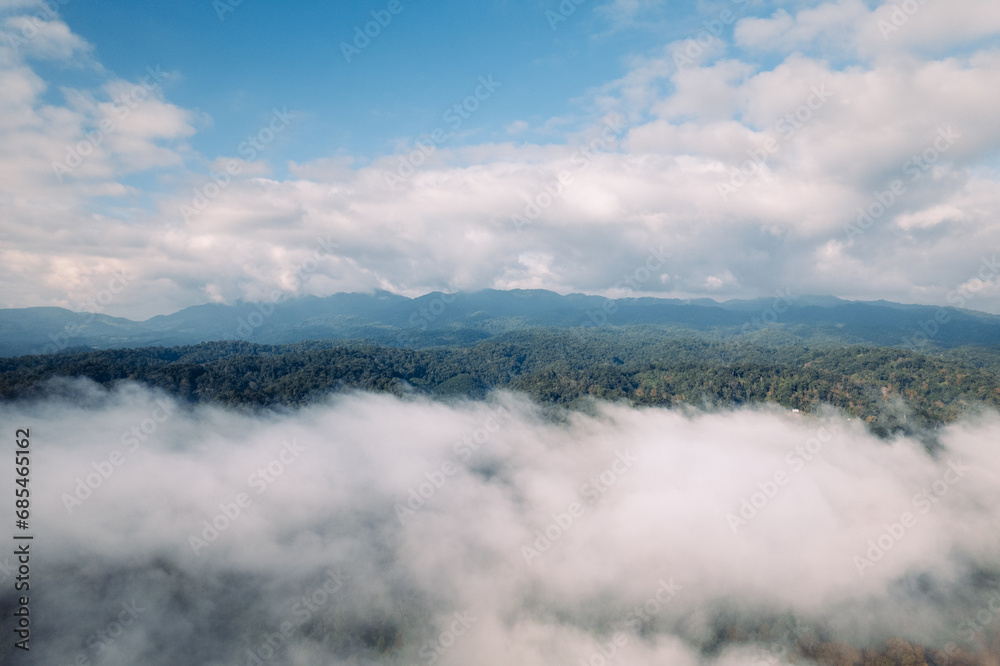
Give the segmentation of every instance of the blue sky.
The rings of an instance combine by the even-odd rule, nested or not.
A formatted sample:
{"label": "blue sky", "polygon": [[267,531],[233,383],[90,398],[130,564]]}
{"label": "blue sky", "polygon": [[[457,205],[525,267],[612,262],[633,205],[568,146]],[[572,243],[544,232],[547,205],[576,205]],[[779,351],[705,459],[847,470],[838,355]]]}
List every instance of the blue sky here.
{"label": "blue sky", "polygon": [[[559,12],[558,2],[399,2],[402,9],[370,44],[348,62],[341,45],[355,43],[355,29],[373,21],[372,12],[385,12],[388,2],[314,2],[283,5],[247,0],[225,12],[202,0],[164,4],[109,2],[69,2],[61,12],[72,29],[93,45],[96,58],[113,74],[127,78],[140,75],[149,64],[182,74],[168,89],[172,102],[207,113],[213,122],[192,139],[192,146],[203,154],[226,154],[267,117],[273,107],[296,109],[307,117],[300,129],[282,148],[282,156],[299,162],[344,152],[361,159],[391,152],[398,142],[439,127],[443,113],[470,94],[480,76],[493,74],[504,90],[477,111],[456,142],[506,139],[505,127],[518,119],[539,126],[552,117],[565,117],[573,128],[587,121],[588,110],[573,102],[585,92],[625,73],[628,57],[701,30],[697,2],[679,2],[644,13],[649,23],[619,28],[608,21],[600,3],[590,0],[556,23],[546,12]],[[556,141],[562,137],[538,131],[535,140]]]}
{"label": "blue sky", "polygon": [[[385,2],[276,4],[245,0],[223,14],[211,0],[151,4],[68,0],[53,14],[41,0],[0,0],[0,266],[0,307],[57,306],[80,310],[122,270],[129,286],[101,310],[140,319],[197,304],[381,289],[412,296],[435,290],[538,288],[615,296],[748,298],[795,292],[1000,310],[1000,279],[992,268],[1000,240],[1000,125],[1000,6],[993,0],[718,0],[710,3],[627,0],[453,2],[399,1],[389,23],[347,62],[341,46],[391,6]],[[637,283],[622,282],[655,253],[672,257],[659,273]],[[927,155],[926,167],[910,174],[906,165],[916,155]],[[149,67],[163,72],[162,80],[143,83]]]}

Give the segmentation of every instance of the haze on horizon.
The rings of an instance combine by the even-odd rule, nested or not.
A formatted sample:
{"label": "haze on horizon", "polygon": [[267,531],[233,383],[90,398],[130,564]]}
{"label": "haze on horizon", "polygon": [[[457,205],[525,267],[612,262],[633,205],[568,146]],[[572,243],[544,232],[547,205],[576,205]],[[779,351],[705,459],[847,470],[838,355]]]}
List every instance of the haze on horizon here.
{"label": "haze on horizon", "polygon": [[[563,296],[595,296],[613,300],[640,297],[669,300],[679,300],[683,303],[705,305],[706,300],[721,305],[759,302],[765,304],[762,309],[766,309],[769,303],[805,305],[823,302],[833,302],[834,297],[827,295],[803,294],[780,290],[770,297],[721,299],[708,297],[682,299],[672,296],[660,294],[643,296],[637,294],[624,296],[606,295],[595,293],[567,292],[563,293],[544,289]],[[260,305],[265,311],[270,312],[270,306],[295,303],[298,299],[314,295],[309,294],[295,295],[285,291],[273,290],[269,296],[249,301],[238,299],[230,305]],[[941,307],[953,307],[974,312],[992,314],[996,313],[974,307],[976,290],[970,289],[962,292],[954,291],[951,303],[945,302]],[[395,294],[411,300],[426,299],[475,296],[478,292],[448,292],[432,291],[408,296]],[[78,304],[72,308],[65,308],[75,313],[90,316],[94,314],[105,314],[105,309],[95,297],[91,302]],[[155,317],[175,315],[194,305],[176,310],[157,312],[141,318],[133,319],[126,314],[119,317],[138,323],[146,322]],[[380,290],[368,290],[353,292],[338,292],[327,296],[360,295],[377,297],[381,294],[393,293]],[[839,299],[842,303],[877,303],[881,301],[851,301]],[[895,305],[915,305],[910,303],[898,303]]]}

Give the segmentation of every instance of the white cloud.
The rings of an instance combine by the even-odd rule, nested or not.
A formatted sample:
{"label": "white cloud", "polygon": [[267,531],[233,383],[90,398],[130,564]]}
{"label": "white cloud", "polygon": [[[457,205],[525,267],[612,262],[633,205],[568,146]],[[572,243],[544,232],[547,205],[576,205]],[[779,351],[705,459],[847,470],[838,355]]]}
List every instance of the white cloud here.
{"label": "white cloud", "polygon": [[[880,648],[891,635],[940,650],[994,590],[978,582],[996,572],[995,544],[1000,458],[993,443],[1000,434],[1000,417],[991,414],[942,429],[936,457],[916,440],[879,441],[842,416],[792,416],[782,411],[703,413],[598,405],[592,414],[553,419],[525,401],[500,395],[496,404],[440,404],[382,396],[346,396],[290,414],[243,415],[208,407],[189,408],[130,385],[107,394],[89,385],[63,385],[64,400],[2,406],[4,421],[31,425],[39,489],[32,512],[43,522],[47,547],[36,554],[48,580],[34,601],[52,610],[39,618],[41,661],[66,664],[121,600],[136,599],[146,614],[115,647],[123,663],[177,664],[188,649],[230,664],[264,641],[259,637],[291,619],[298,629],[275,649],[294,651],[282,664],[345,661],[356,644],[332,641],[337,635],[388,630],[396,657],[411,662],[454,612],[470,612],[477,620],[439,659],[439,664],[578,663],[619,630],[627,636],[619,662],[736,666],[763,646],[745,642],[718,645],[718,626],[731,626],[733,636],[794,616],[843,642]],[[311,616],[332,631],[318,632],[292,618],[292,604],[321,585],[331,568],[342,572],[344,582]],[[649,606],[641,635],[626,621],[661,589],[662,581],[674,586],[673,595]],[[239,492],[250,500],[235,514]],[[0,485],[10,493],[10,475]]]}
{"label": "white cloud", "polygon": [[672,78],[674,93],[668,98],[654,105],[653,112],[660,116],[668,118],[692,117],[704,123],[716,120],[726,120],[733,116],[742,101],[739,84],[753,73],[754,67],[745,63],[731,60],[723,60],[706,67],[681,69]]}
{"label": "white cloud", "polygon": [[[647,293],[672,296],[751,297],[797,284],[804,291],[939,304],[978,265],[984,248],[1000,247],[1000,203],[995,162],[1000,142],[1000,51],[985,44],[970,52],[929,56],[905,40],[904,31],[940,45],[974,34],[951,25],[933,40],[922,22],[944,10],[927,3],[897,35],[876,48],[871,36],[879,12],[847,0],[773,12],[766,19],[745,19],[736,26],[737,47],[715,39],[694,62],[678,68],[673,57],[684,41],[627,59],[622,77],[588,93],[579,105],[626,117],[625,128],[602,141],[603,123],[559,115],[537,128],[540,135],[561,140],[543,145],[523,141],[528,123],[515,120],[507,127],[519,140],[439,148],[392,189],[385,181],[413,151],[412,141],[370,163],[341,154],[288,165],[289,178],[278,178],[266,160],[240,161],[241,174],[188,223],[178,210],[229,161],[225,156],[195,156],[185,142],[209,121],[170,102],[160,86],[132,110],[62,184],[56,178],[51,163],[64,160],[103,119],[116,119],[117,99],[140,83],[112,79],[96,89],[65,87],[57,104],[29,61],[0,47],[0,197],[4,210],[4,306],[73,305],[93,296],[114,269],[125,268],[137,278],[108,311],[143,318],[201,302],[254,297],[286,284],[282,276],[311,253],[317,238],[330,236],[341,244],[295,292],[317,294],[383,288],[411,295],[431,290],[526,286],[606,294],[643,260],[650,245],[675,252],[664,272],[674,277],[646,282]],[[851,236],[849,226],[896,179],[907,189],[863,235]],[[127,176],[152,169],[166,190],[147,211],[133,202],[147,194],[124,185]],[[992,25],[987,2],[968,6],[981,34]],[[511,216],[524,214],[533,201],[538,215],[519,232]],[[996,311],[1000,304],[985,291],[974,307]],[[947,150],[934,152],[942,131],[951,137]],[[68,44],[77,38],[53,28]]]}
{"label": "white cloud", "polygon": [[735,37],[738,44],[759,48],[767,47],[774,44],[789,31],[795,27],[795,20],[784,8],[780,9],[769,19],[753,18],[745,18],[738,23],[735,32]]}
{"label": "white cloud", "polygon": [[91,47],[80,37],[71,33],[67,25],[59,20],[45,20],[37,15],[20,15],[6,18],[3,29],[4,39],[24,56],[41,59],[68,60],[78,56],[86,59]]}
{"label": "white cloud", "polygon": [[980,0],[954,0],[947,3],[934,2],[926,0],[917,4],[918,8],[912,9],[913,3],[887,2],[879,6],[874,13],[874,20],[866,19],[870,23],[859,31],[865,40],[861,47],[876,52],[885,48],[934,49],[943,49],[975,43],[985,38],[995,37],[1000,28],[1000,8],[996,3]]}
{"label": "white cloud", "polygon": [[517,135],[527,130],[530,126],[528,123],[522,120],[517,120],[505,126],[505,130],[512,135]]}
{"label": "white cloud", "polygon": [[610,30],[615,31],[630,28],[650,28],[663,23],[650,25],[651,21],[656,15],[656,10],[661,8],[665,5],[664,0],[611,0],[605,4],[599,5],[594,12],[605,19],[610,25]]}
{"label": "white cloud", "polygon": [[755,48],[779,51],[794,51],[805,46],[820,47],[850,48],[857,34],[858,25],[864,20],[872,16],[863,0],[839,0],[835,2],[824,2],[815,7],[804,8],[793,16],[783,9],[779,9],[770,19],[746,18],[737,23],[734,36],[738,44]]}
{"label": "white cloud", "polygon": [[961,47],[995,35],[1000,28],[1000,11],[995,3],[984,0],[960,0],[944,3],[927,0],[912,0],[908,2],[887,1],[872,9],[862,0],[836,0],[802,8],[793,14],[781,7],[768,18],[747,17],[738,22],[734,34],[737,44],[750,48],[778,52],[786,52],[802,49],[825,52],[843,56],[886,56],[905,51],[942,50],[957,46]]}
{"label": "white cloud", "polygon": [[[316,181],[327,182],[344,180],[351,176],[351,170],[355,161],[353,157],[345,156],[322,158],[305,164],[289,163],[289,172],[297,178]],[[246,174],[248,169],[253,169],[253,164],[242,161],[242,173]],[[226,168],[223,160],[214,167],[217,170]],[[260,172],[253,175],[264,175]]]}

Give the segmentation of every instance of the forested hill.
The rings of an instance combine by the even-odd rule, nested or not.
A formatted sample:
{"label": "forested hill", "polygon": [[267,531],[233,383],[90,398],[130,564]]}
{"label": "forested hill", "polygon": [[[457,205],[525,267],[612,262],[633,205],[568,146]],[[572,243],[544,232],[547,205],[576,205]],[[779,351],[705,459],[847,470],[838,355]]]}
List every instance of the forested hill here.
{"label": "forested hill", "polygon": [[764,346],[669,336],[648,328],[594,330],[581,335],[546,328],[501,335],[471,346],[458,345],[415,350],[366,344],[344,345],[327,341],[278,346],[239,342],[207,343],[191,346],[95,351],[0,359],[0,396],[6,399],[41,397],[54,390],[53,378],[83,376],[107,386],[133,379],[192,402],[256,406],[303,405],[337,391],[356,389],[396,393],[418,392],[430,395],[480,397],[493,389],[503,388],[523,392],[543,403],[578,405],[589,397],[625,401],[637,405],[738,405],[750,403],[773,403],[807,412],[829,403],[868,423],[878,434],[937,426],[983,405],[1000,406],[1000,347],[963,348],[933,355],[904,350],[858,346],[817,349],[796,345]]}
{"label": "forested hill", "polygon": [[188,345],[207,341],[238,340],[268,344],[285,344],[315,339],[364,340],[387,346],[415,348],[457,344],[470,345],[497,335],[539,327],[570,329],[654,326],[665,332],[709,338],[774,337],[771,343],[781,341],[810,346],[860,345],[940,349],[968,345],[986,345],[1000,342],[1000,317],[968,310],[878,302],[850,302],[827,296],[799,296],[782,291],[770,298],[719,303],[708,299],[607,298],[580,294],[561,295],[545,290],[484,291],[465,294],[432,293],[412,299],[382,291],[371,294],[337,294],[326,298],[306,297],[253,304],[196,306],[141,322],[95,313],[78,313],[58,308],[0,309],[0,357],[58,352],[77,347],[101,349]]}

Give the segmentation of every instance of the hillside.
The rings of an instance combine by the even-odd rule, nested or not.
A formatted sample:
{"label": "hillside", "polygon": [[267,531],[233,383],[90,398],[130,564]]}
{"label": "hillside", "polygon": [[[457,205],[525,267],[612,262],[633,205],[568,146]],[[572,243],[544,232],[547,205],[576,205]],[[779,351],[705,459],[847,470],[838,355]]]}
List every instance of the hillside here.
{"label": "hillside", "polygon": [[473,345],[454,345],[413,350],[362,343],[347,345],[325,340],[281,346],[240,342],[219,342],[188,346],[78,352],[0,360],[0,396],[7,399],[39,397],[52,390],[51,379],[83,376],[105,385],[128,380],[141,382],[193,402],[263,407],[304,405],[338,390],[361,390],[402,394],[414,392],[438,396],[480,397],[495,388],[522,391],[541,403],[577,406],[592,398],[647,405],[712,407],[771,403],[808,412],[829,404],[865,421],[878,434],[935,428],[985,404],[1000,407],[1000,347],[962,348],[934,354],[858,345],[834,348],[711,341],[662,333],[654,328],[631,327],[624,330],[600,329],[572,333],[555,329],[536,329],[498,335]]}
{"label": "hillside", "polygon": [[382,291],[371,294],[337,294],[326,298],[306,297],[270,304],[200,305],[140,322],[93,313],[77,313],[58,308],[0,309],[0,357],[51,353],[74,349],[105,349],[188,345],[211,341],[240,340],[265,344],[285,344],[320,339],[369,342],[387,346],[417,348],[445,345],[469,345],[502,334],[540,327],[576,330],[646,326],[683,336],[813,346],[863,345],[889,347],[941,349],[1000,343],[1000,317],[975,311],[879,302],[852,302],[829,297],[792,296],[720,303],[706,299],[689,301],[647,298],[610,299],[579,294],[561,295],[545,290],[482,291],[469,294],[430,294],[412,299]]}

